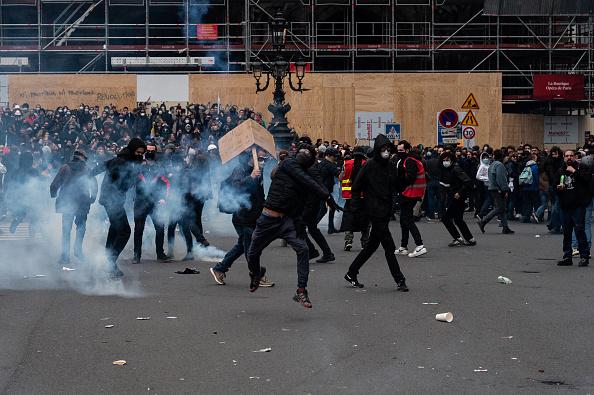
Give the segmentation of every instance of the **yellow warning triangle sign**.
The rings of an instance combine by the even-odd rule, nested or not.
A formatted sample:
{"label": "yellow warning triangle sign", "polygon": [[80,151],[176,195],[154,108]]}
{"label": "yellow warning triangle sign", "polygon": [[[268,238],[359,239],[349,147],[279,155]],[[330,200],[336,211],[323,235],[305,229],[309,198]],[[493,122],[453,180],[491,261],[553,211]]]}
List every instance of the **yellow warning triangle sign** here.
{"label": "yellow warning triangle sign", "polygon": [[479,124],[475,116],[471,110],[470,109],[464,118],[461,123],[461,125],[468,126],[479,126]]}
{"label": "yellow warning triangle sign", "polygon": [[477,110],[480,109],[480,108],[477,101],[472,92],[470,94],[467,98],[462,106],[462,109],[473,109]]}

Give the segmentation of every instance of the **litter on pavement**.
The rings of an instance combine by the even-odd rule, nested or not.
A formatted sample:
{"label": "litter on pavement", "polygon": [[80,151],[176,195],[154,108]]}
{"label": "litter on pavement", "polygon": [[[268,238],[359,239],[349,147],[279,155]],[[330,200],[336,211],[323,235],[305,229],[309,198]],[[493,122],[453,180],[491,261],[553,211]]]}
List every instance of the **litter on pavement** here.
{"label": "litter on pavement", "polygon": [[181,274],[199,274],[200,272],[195,268],[185,268],[185,270],[183,271],[177,271],[174,273]]}
{"label": "litter on pavement", "polygon": [[268,348],[264,348],[259,350],[252,351],[252,352],[259,353],[269,352],[273,349],[269,347]]}

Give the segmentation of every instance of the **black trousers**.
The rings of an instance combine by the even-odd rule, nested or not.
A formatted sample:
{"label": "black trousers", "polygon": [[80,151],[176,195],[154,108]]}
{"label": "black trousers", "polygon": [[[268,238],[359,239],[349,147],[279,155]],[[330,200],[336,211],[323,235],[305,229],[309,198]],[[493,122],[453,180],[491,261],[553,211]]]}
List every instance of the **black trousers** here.
{"label": "black trousers", "polygon": [[159,214],[155,205],[150,205],[134,211],[134,253],[135,257],[140,257],[142,250],[142,242],[145,225],[147,217],[150,216],[156,233],[155,237],[156,251],[157,257],[165,255],[164,250],[164,240],[165,228],[163,220]]}
{"label": "black trousers", "polygon": [[408,245],[409,237],[409,233],[413,236],[414,241],[417,246],[424,245],[419,231],[417,227],[414,219],[413,210],[417,202],[416,200],[405,198],[407,197],[401,197],[400,206],[400,222],[402,233],[401,246],[406,248]]}
{"label": "black trousers", "polygon": [[192,199],[186,202],[186,213],[182,218],[181,224],[184,237],[186,244],[187,251],[189,254],[192,250],[193,245],[192,234],[198,243],[203,243],[207,241],[203,234],[202,215],[204,205],[204,201],[196,199]]}
{"label": "black trousers", "polygon": [[455,239],[460,238],[460,232],[466,241],[474,238],[463,218],[465,207],[465,199],[462,197],[456,199],[452,197],[446,210],[442,222],[450,234]]}
{"label": "black trousers", "polygon": [[131,229],[127,217],[126,212],[123,206],[104,206],[110,222],[106,243],[106,251],[107,257],[110,263],[115,264],[119,256],[125,247],[131,235]]}
{"label": "black trousers", "polygon": [[248,265],[250,273],[260,273],[260,259],[262,251],[273,241],[278,238],[286,240],[287,244],[291,246],[297,255],[297,260],[298,288],[307,288],[309,269],[309,253],[307,244],[303,238],[298,237],[293,218],[285,216],[281,217],[272,217],[262,214],[256,222],[256,227],[253,233],[249,250],[247,254]]}
{"label": "black trousers", "polygon": [[378,248],[380,244],[382,245],[388,266],[392,276],[395,282],[399,282],[405,279],[400,269],[395,253],[395,244],[389,229],[389,218],[384,219],[371,219],[371,230],[368,241],[364,247],[353,261],[348,270],[349,275],[353,276],[357,276],[361,267],[362,267]]}
{"label": "black trousers", "polygon": [[[316,243],[321,248],[324,258],[333,254],[325,238],[320,230],[319,231],[318,224],[323,216],[318,215],[317,219],[306,224],[308,232]],[[310,252],[314,251],[315,247],[309,238],[310,237],[306,237],[306,241]],[[323,207],[326,208],[324,203],[322,203]]]}

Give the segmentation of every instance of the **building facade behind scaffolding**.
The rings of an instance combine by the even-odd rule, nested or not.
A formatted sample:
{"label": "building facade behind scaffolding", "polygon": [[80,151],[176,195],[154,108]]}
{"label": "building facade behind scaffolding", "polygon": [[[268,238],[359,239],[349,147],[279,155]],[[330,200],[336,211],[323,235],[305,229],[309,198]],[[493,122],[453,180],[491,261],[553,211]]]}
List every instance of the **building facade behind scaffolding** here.
{"label": "building facade behind scaffolding", "polygon": [[[252,0],[0,0],[0,72],[56,73],[143,72],[247,72],[254,60],[264,59],[271,50],[268,21],[275,12],[282,11],[289,22],[288,47],[294,58],[307,61],[312,72],[501,72],[503,76],[503,103],[507,111],[582,114],[590,113],[593,58],[594,0],[301,0],[294,1]],[[585,92],[583,100],[548,102],[532,100],[534,74],[575,74],[584,76]]]}

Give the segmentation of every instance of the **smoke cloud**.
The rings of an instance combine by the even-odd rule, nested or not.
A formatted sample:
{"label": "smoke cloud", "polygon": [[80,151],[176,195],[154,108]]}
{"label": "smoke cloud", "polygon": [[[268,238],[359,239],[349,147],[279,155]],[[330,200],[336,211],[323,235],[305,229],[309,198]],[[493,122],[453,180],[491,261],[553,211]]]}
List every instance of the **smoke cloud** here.
{"label": "smoke cloud", "polygon": [[[115,281],[110,278],[108,260],[105,253],[105,245],[109,224],[104,207],[97,202],[91,206],[88,216],[83,249],[85,258],[82,262],[71,254],[69,264],[58,263],[61,250],[61,215],[55,211],[55,200],[50,198],[49,187],[54,174],[36,177],[19,186],[12,180],[6,184],[10,220],[20,215],[22,221],[16,227],[16,231],[12,234],[7,223],[0,229],[0,289],[28,290],[33,289],[69,289],[87,295],[115,295],[125,297],[143,297],[139,281],[131,272],[124,269],[126,274],[123,280]],[[250,198],[227,186],[220,191],[220,183],[228,177],[240,162],[237,158],[224,165],[216,161],[210,161],[210,185],[213,197],[206,201],[202,217],[205,236],[237,236],[231,221],[231,215],[219,212],[219,203],[228,207],[249,207]],[[169,218],[183,215],[179,185],[173,184],[168,201],[160,213],[167,223]],[[134,187],[126,195],[126,210],[132,231],[132,235],[119,260],[120,266],[125,267],[132,254],[134,225],[133,213]],[[226,252],[214,246],[204,247],[194,242],[193,254],[196,262],[219,262]],[[148,218],[143,235],[143,258],[155,259],[155,230]],[[180,225],[175,236],[176,251],[186,248]],[[73,224],[70,244],[74,246],[75,228]],[[97,176],[97,183],[101,185],[104,175]]]}

